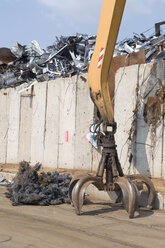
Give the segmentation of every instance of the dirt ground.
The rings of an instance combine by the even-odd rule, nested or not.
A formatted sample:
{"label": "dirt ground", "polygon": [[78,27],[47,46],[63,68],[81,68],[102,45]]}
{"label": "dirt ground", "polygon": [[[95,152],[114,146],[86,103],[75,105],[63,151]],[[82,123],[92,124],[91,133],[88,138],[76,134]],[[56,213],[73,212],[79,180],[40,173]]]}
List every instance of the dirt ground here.
{"label": "dirt ground", "polygon": [[43,207],[39,206],[21,206],[13,207],[9,199],[5,198],[4,192],[6,191],[5,187],[0,187],[0,248],[88,248],[154,248],[165,248],[165,213],[160,211],[154,211],[142,210],[138,213],[137,211],[135,218],[130,220],[125,210],[120,206],[115,206],[106,202],[102,203],[98,202],[92,202],[83,207],[83,213],[80,217],[76,215],[73,208],[70,204],[63,204],[65,205]]}

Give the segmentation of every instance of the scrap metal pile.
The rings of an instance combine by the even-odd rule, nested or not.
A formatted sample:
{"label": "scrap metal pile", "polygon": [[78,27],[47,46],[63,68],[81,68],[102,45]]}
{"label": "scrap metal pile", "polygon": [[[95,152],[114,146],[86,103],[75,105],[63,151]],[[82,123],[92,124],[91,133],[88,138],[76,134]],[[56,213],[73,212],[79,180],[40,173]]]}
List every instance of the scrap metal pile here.
{"label": "scrap metal pile", "polygon": [[133,35],[135,36],[131,39],[126,39],[122,41],[117,44],[116,45],[114,53],[114,56],[117,56],[125,54],[129,54],[134,52],[138,52],[142,50],[145,50],[146,52],[146,63],[149,62],[153,61],[153,62],[161,59],[165,59],[164,43],[165,41],[165,34],[158,36],[153,35],[149,37],[147,37],[143,34],[139,34],[141,35]]}
{"label": "scrap metal pile", "polygon": [[[61,36],[60,38],[56,38],[56,42],[45,50],[40,47],[37,41],[33,40],[29,46],[23,46],[18,43],[10,49],[8,48],[0,48],[0,89],[3,88],[14,87],[23,83],[27,83],[28,84],[36,80],[40,82],[55,79],[61,77],[66,77],[85,72],[87,72],[87,68],[94,50],[96,40],[96,36],[78,34],[74,36]],[[165,39],[165,34],[159,33],[160,25],[158,22],[158,32],[148,37],[143,34],[137,35],[130,39],[126,39],[116,44],[114,56],[118,56],[124,54],[128,54],[144,50],[146,51],[146,62],[161,60],[165,59],[164,43]]]}
{"label": "scrap metal pile", "polygon": [[58,172],[39,173],[40,167],[41,169],[41,164],[37,163],[34,167],[31,167],[29,163],[24,161],[20,163],[19,171],[14,179],[12,184],[7,186],[8,192],[6,192],[6,196],[11,200],[13,205],[20,205],[24,204],[35,205],[55,205],[70,202],[68,195],[69,185],[71,178],[68,174],[61,174]]}
{"label": "scrap metal pile", "polygon": [[42,49],[39,45],[37,41],[33,40],[29,46],[23,46],[18,43],[10,49],[6,48],[0,48],[0,88],[6,88],[15,86],[26,82],[27,83],[31,82],[32,80],[36,80],[40,82],[58,78],[59,77],[66,77],[74,75],[83,72],[87,72],[87,66],[91,58],[94,48],[96,37],[97,36],[79,35],[66,37],[62,36],[60,38],[56,38],[56,42],[51,46],[47,47],[47,50]]}

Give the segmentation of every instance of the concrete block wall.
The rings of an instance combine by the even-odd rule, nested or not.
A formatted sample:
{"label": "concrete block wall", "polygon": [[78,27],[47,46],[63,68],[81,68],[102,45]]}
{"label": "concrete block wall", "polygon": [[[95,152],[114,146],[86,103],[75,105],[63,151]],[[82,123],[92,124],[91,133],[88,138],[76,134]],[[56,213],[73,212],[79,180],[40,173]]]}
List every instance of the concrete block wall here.
{"label": "concrete block wall", "polygon": [[[153,112],[152,107],[147,116],[154,122],[148,123],[144,117],[145,109],[148,101],[156,96],[158,92],[164,89],[165,85],[165,63],[161,62],[157,64],[148,64],[138,65],[122,68],[119,69],[116,75],[115,108],[115,119],[118,123],[118,127],[116,135],[116,140],[118,147],[118,151],[122,166],[126,174],[139,173],[158,178],[162,178],[165,179],[165,135],[164,137],[165,125],[163,111],[159,114]],[[159,112],[159,107],[160,105],[160,110],[163,110],[163,100],[162,102],[156,110]],[[152,115],[157,114],[158,120],[152,119]]]}
{"label": "concrete block wall", "polygon": [[59,79],[52,81],[35,84],[32,88],[20,93],[19,93],[23,86],[11,89],[0,90],[0,141],[1,145],[0,152],[0,163],[16,164],[23,160],[29,161],[33,164],[41,162],[43,166],[57,168],[82,169],[87,170],[92,168],[92,147],[85,138],[93,119],[93,104],[90,98],[87,82],[87,75],[83,75],[83,77],[73,76],[75,77],[64,79]]}
{"label": "concrete block wall", "polygon": [[[23,86],[17,88],[2,90],[0,92],[0,163],[9,163],[16,164],[23,160],[29,161],[33,164],[40,161],[44,167],[78,169],[96,171],[100,160],[100,151],[94,150],[85,138],[90,126],[93,122],[93,118],[94,106],[90,98],[87,80],[87,74],[79,77],[75,76],[71,78],[57,80],[35,84],[33,87],[21,93],[18,93]],[[156,64],[149,64],[137,65],[121,68],[117,71],[115,83],[115,93],[114,97],[115,101],[115,119],[118,123],[118,127],[116,135],[116,141],[118,148],[118,153],[125,174],[139,173],[159,178],[165,178],[165,148],[164,125],[164,116],[160,116],[159,122],[154,125],[146,123],[144,116],[144,112],[148,99],[155,96],[165,84],[165,64],[163,62]]]}

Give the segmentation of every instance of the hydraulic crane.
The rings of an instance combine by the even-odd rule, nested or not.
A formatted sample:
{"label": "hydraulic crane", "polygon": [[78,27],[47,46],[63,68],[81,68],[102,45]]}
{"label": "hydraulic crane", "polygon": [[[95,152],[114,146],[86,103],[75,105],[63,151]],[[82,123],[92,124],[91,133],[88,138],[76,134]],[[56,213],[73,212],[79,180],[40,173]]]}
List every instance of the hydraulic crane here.
{"label": "hydraulic crane", "polygon": [[[149,193],[148,202],[148,206],[151,210],[155,192],[154,187],[150,179],[143,175],[138,175],[124,176],[124,174],[118,158],[114,135],[116,131],[117,127],[114,117],[113,108],[110,97],[108,83],[108,75],[120,24],[125,6],[126,0],[103,0],[103,4],[101,14],[96,43],[93,55],[89,66],[88,75],[88,81],[91,97],[97,109],[99,122],[96,125],[99,130],[97,137],[99,145],[102,147],[102,154],[96,175],[97,176],[86,175],[80,178],[73,179],[70,185],[69,192],[71,200],[75,208],[77,214],[80,214],[83,203],[85,191],[89,184],[92,184],[100,190],[104,190],[108,192],[115,191],[122,192],[122,199],[124,206],[128,213],[130,218],[134,218],[134,213],[139,205],[139,192],[138,188],[139,182],[146,185]],[[104,172],[105,174],[106,181],[104,184]]]}

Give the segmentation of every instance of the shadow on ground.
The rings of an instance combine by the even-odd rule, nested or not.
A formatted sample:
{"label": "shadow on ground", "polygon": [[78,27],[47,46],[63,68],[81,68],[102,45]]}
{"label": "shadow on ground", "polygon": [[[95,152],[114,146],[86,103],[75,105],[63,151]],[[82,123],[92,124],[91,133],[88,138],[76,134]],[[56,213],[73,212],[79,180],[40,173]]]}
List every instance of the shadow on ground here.
{"label": "shadow on ground", "polygon": [[[96,202],[98,203],[88,202],[88,204],[84,205],[84,212],[80,215],[93,216],[100,215],[105,213],[109,213],[116,212],[123,209],[124,211],[124,208],[122,204],[117,203],[117,204],[108,203],[104,203]],[[135,217],[133,218],[144,218],[150,216],[154,214],[154,211],[150,210],[149,210],[146,208],[141,208],[136,211],[137,215],[135,213]],[[96,209],[97,208],[98,209],[93,210],[89,210],[85,212],[85,206],[87,206],[92,208],[94,205]],[[101,205],[101,209],[100,207]]]}

